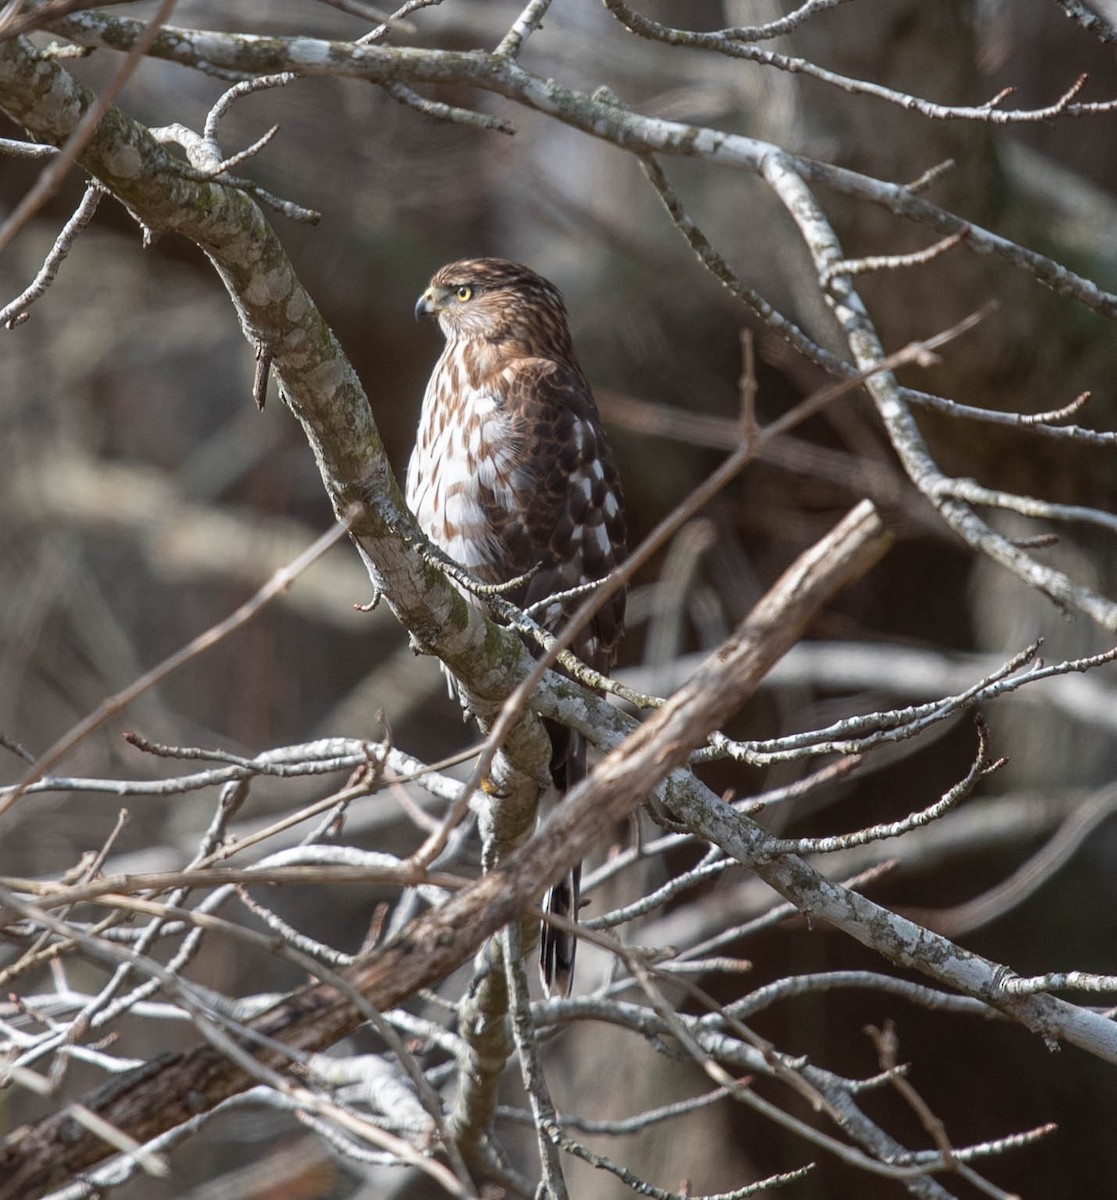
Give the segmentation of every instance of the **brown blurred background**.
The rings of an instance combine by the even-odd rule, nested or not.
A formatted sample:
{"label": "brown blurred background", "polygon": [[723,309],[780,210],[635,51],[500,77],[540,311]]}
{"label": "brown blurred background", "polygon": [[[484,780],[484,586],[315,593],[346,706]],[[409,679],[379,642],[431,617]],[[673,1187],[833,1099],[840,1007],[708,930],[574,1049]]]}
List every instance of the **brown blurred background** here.
{"label": "brown blurred background", "polygon": [[[253,360],[219,280],[196,249],[173,237],[143,251],[135,224],[106,200],[47,296],[0,345],[0,731],[37,753],[99,701],[236,606],[332,520],[302,433],[274,396],[261,416],[250,403]],[[495,254],[525,260],[565,291],[578,351],[611,428],[637,538],[713,469],[722,452],[643,432],[638,401],[732,419],[738,411],[742,328],[755,333],[763,419],[825,381],[747,313],[698,265],[628,155],[496,98],[450,90],[426,93],[512,119],[515,137],[436,122],[355,81],[309,80],[237,102],[220,135],[230,153],[279,122],[278,139],[241,173],[323,215],[315,228],[271,216],[297,268],[361,375],[394,464],[402,474],[438,336],[412,320],[413,302],[436,267],[460,255]],[[1049,661],[1102,647],[1107,638],[966,553],[901,477],[866,398],[854,397],[809,422],[775,460],[752,466],[637,583],[623,662],[634,667],[714,644],[794,555],[867,493],[884,509],[898,542],[881,567],[833,606],[813,636],[952,652],[1014,652],[1042,632]],[[952,157],[958,165],[928,198],[1114,287],[1117,283],[1117,117],[1006,127],[933,121],[793,75],[635,40],[591,0],[554,5],[522,65],[587,91],[603,83],[640,112],[767,137],[792,151],[900,182]],[[127,748],[119,732],[246,753],[327,734],[380,737],[382,713],[400,747],[436,759],[469,740],[430,660],[413,659],[389,614],[353,612],[370,590],[354,554],[340,546],[241,634],[179,673],[67,759],[65,774],[142,778],[168,768]],[[1117,1093],[1112,1070],[1070,1049],[1051,1055],[1020,1030],[940,1017],[860,993],[775,1008],[755,1024],[783,1048],[840,1071],[871,1073],[876,1059],[860,1027],[894,1015],[915,1082],[954,1137],[969,1142],[1056,1120],[1062,1132],[991,1170],[1001,1184],[1029,1196],[1105,1196],[1117,1169],[1117,1148],[1105,1132]],[[942,368],[907,381],[971,404],[1027,412],[1058,407],[1092,388],[1084,423],[1113,428],[1116,355],[1112,325],[963,246],[922,269],[867,277],[863,291],[889,349],[947,326],[994,296],[1000,312],[945,353]],[[776,49],[944,103],[980,103],[1011,83],[1019,107],[1049,104],[1085,70],[1088,100],[1117,95],[1114,59],[1052,5],[865,0],[819,16]],[[794,230],[756,179],[701,163],[664,162],[697,221],[745,281],[823,340],[833,340]],[[964,942],[1023,973],[1055,969],[1114,971],[1114,825],[1106,824],[1039,896]],[[1026,494],[1114,509],[1113,453],[921,417],[944,468]],[[1095,724],[1006,702],[990,710],[995,752],[1014,759],[986,792],[1030,791],[1052,802],[1051,824],[1115,771],[1113,736]],[[925,805],[966,771],[973,733],[961,722],[918,753],[898,755],[790,827],[801,834],[849,829]],[[56,875],[106,838],[120,804],[107,796],[28,797],[5,819],[0,872]],[[703,1155],[673,1147],[657,1170],[699,1157],[713,1165],[695,1189],[739,1186],[742,1170],[788,1170],[806,1156],[790,1136],[723,1106],[689,1122]],[[648,1053],[606,1080],[592,1032],[555,1055],[557,1099],[575,1084],[596,1115],[618,1114],[697,1086]],[[964,901],[1009,872],[1037,843],[1034,833],[904,872],[875,894],[891,904],[939,907]],[[854,694],[821,681],[768,690],[740,719],[734,734],[772,736],[911,698],[868,679]],[[184,25],[354,38],[358,23],[323,4],[180,4],[174,19]],[[178,120],[197,130],[226,84],[177,67],[145,62],[119,103],[153,127]],[[748,946],[751,986],[793,972],[882,964],[841,937],[795,924]],[[212,797],[137,802],[113,853],[169,862],[207,824]],[[475,0],[417,13],[415,45],[493,46],[519,6]],[[932,232],[820,192],[850,255],[906,252],[934,241]],[[77,175],[0,261],[4,301],[27,284],[82,191]],[[783,11],[777,3],[696,0],[684,6],[650,1],[640,11],[698,29],[759,22]],[[1112,595],[1115,563],[1106,538],[1073,527],[1045,558]],[[900,1189],[825,1160],[796,1197],[892,1196]],[[370,900],[355,890],[329,913],[299,914],[324,937],[355,950],[367,926]],[[213,950],[202,960],[206,982],[232,992],[280,987],[285,980],[238,982],[238,964]],[[0,202],[10,210],[37,175],[33,165],[5,160]],[[756,791],[790,774],[710,771],[714,786]],[[235,1163],[249,1138],[240,1116],[218,1131],[223,1162]],[[258,785],[251,816],[311,793]],[[96,87],[117,64],[102,51],[72,69]],[[896,1135],[925,1143],[909,1114],[888,1102]],[[619,1196],[601,1177],[576,1176],[577,1196]],[[208,1179],[216,1161],[183,1161],[181,1181]],[[180,1194],[146,1182],[128,1196]]]}

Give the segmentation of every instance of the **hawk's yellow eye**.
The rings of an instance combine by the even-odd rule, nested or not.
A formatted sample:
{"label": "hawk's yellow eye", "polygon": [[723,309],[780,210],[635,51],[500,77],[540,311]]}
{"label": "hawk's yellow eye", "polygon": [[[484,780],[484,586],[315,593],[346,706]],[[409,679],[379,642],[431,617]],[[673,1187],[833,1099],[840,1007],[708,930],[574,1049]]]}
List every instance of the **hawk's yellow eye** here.
{"label": "hawk's yellow eye", "polygon": [[458,300],[463,302],[467,301],[472,297],[473,291],[472,287],[465,285],[459,285],[456,289],[455,293]]}

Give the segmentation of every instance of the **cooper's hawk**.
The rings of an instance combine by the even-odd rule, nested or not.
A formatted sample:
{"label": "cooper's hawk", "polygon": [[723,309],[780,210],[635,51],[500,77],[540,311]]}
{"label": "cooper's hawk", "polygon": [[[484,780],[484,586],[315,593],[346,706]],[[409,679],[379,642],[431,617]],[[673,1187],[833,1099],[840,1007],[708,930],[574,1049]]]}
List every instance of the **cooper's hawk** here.
{"label": "cooper's hawk", "polygon": [[[555,286],[524,266],[503,259],[487,258],[454,262],[438,271],[416,305],[416,315],[437,316],[447,343],[426,387],[416,445],[407,471],[406,498],[424,532],[454,560],[485,583],[503,583],[537,569],[529,580],[507,596],[522,608],[606,576],[625,556],[625,525],[620,484],[591,391],[575,357],[562,299]],[[578,657],[602,673],[612,668],[624,618],[625,594],[617,591],[570,647]],[[553,783],[563,793],[585,775],[585,740],[566,728],[550,725]],[[547,925],[542,931],[541,966],[548,989],[568,991],[573,964],[574,940]],[[550,891],[545,909],[576,918],[580,867]],[[546,605],[536,619],[555,632],[581,603],[576,597]]]}

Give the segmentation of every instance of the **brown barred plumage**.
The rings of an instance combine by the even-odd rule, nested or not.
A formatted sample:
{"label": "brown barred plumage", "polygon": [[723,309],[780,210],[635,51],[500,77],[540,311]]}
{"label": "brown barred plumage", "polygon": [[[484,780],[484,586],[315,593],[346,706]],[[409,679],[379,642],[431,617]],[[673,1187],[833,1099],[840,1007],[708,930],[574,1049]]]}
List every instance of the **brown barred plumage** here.
{"label": "brown barred plumage", "polygon": [[[460,564],[485,582],[501,583],[539,568],[509,599],[523,607],[608,575],[626,554],[625,525],[621,486],[590,389],[575,357],[561,295],[552,284],[524,266],[501,259],[487,258],[454,262],[438,271],[416,305],[416,315],[436,315],[447,342],[426,389],[416,444],[407,472],[407,499],[426,535]],[[623,624],[625,600],[622,590],[610,599],[571,647],[576,655],[602,673],[612,669]],[[584,739],[561,727],[548,725],[553,749],[551,772],[558,790],[564,792],[585,775]],[[541,966],[549,990],[568,992],[572,975],[574,940],[546,926],[542,933]],[[544,907],[574,919],[578,910],[578,869],[549,893]],[[581,603],[576,599],[546,606],[538,620],[556,631]]]}

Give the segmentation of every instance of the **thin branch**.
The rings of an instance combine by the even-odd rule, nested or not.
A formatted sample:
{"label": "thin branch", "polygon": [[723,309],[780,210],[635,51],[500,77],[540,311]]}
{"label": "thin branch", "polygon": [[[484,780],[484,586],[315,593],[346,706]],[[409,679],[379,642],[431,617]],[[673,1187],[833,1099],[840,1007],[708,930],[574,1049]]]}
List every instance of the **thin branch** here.
{"label": "thin branch", "polygon": [[[945,521],[970,546],[996,562],[1059,605],[1080,610],[1104,628],[1117,631],[1117,605],[1059,572],[1036,561],[980,520],[970,507],[956,500],[935,495],[945,479],[929,451],[911,412],[904,402],[891,372],[877,372],[865,383],[893,445],[913,483],[932,501]],[[798,225],[820,273],[842,257],[837,238],[799,172],[794,160],[777,153],[766,160],[763,174]],[[838,274],[824,294],[841,327],[859,366],[864,370],[883,359],[883,348],[863,303],[848,276]]]}
{"label": "thin branch", "polygon": [[1092,445],[1111,446],[1117,443],[1117,432],[1098,431],[1075,425],[1069,426],[1057,424],[1081,409],[1091,396],[1089,392],[1083,393],[1068,405],[1042,413],[999,412],[904,388],[902,394],[905,400],[914,405],[931,409],[948,416],[1017,428],[1025,428],[1048,438],[1070,440]]}
{"label": "thin branch", "polygon": [[1117,43],[1117,30],[1112,21],[1080,0],[1055,0],[1070,19],[1097,38],[1102,44]]}
{"label": "thin branch", "polygon": [[19,877],[0,877],[0,885],[15,894],[25,893],[36,898],[38,910],[44,912],[110,897],[115,904],[134,894],[157,894],[175,888],[199,889],[232,885],[275,884],[306,885],[336,883],[388,884],[405,887],[428,886],[440,889],[459,890],[471,881],[459,876],[436,872],[419,873],[405,861],[383,852],[363,851],[346,847],[319,848],[321,854],[333,849],[337,855],[365,861],[319,865],[277,865],[273,862],[244,868],[214,867],[186,868],[180,871],[101,877],[84,883],[69,885],[52,881],[43,882]]}
{"label": "thin branch", "polygon": [[506,925],[503,936],[504,948],[503,956],[507,982],[512,1031],[515,1040],[523,1084],[530,1102],[542,1170],[542,1200],[569,1200],[553,1131],[558,1128],[556,1114],[542,1067],[532,1015],[527,981],[524,969],[524,948],[519,924],[514,921]]}
{"label": "thin branch", "polygon": [[91,221],[105,191],[97,182],[90,182],[78,207],[64,226],[34,280],[23,292],[0,311],[0,324],[12,329],[29,319],[28,308],[44,294],[56,276],[61,265],[73,246],[74,239]]}
{"label": "thin branch", "polygon": [[384,86],[384,90],[394,99],[404,105],[433,118],[480,129],[513,135],[517,132],[515,125],[505,119],[426,98],[404,84],[395,83]]}
{"label": "thin branch", "polygon": [[[320,219],[320,213],[279,197],[252,181],[240,178],[229,173],[230,168],[255,155],[271,141],[278,129],[276,125],[249,147],[226,158],[222,157],[218,145],[178,122],[149,131],[152,137],[162,144],[177,144],[186,151],[189,163],[178,162],[178,169],[184,177],[202,183],[215,180],[264,204],[292,220],[315,225]],[[285,81],[298,77],[289,73],[284,76],[266,76],[260,86],[279,86],[278,80]],[[267,347],[256,345],[260,371],[268,362]],[[248,92],[261,89],[251,86],[259,81],[244,81]],[[257,397],[261,386],[266,387],[266,377],[256,383]],[[257,399],[257,408],[264,406]]]}
{"label": "thin branch", "polygon": [[833,277],[838,274],[854,275],[880,271],[905,269],[926,264],[935,260],[964,241],[968,231],[963,229],[920,251],[904,254],[873,256],[856,259],[846,259],[831,263],[820,273],[819,284],[823,290],[828,288]]}
{"label": "thin branch", "polygon": [[786,35],[799,27],[818,13],[850,1],[848,0],[804,0],[799,7],[781,17],[757,26],[732,27],[721,31],[726,38],[744,42],[758,41]]}
{"label": "thin branch", "polygon": [[931,120],[970,120],[1002,125],[1046,122],[1062,115],[1080,116],[1105,114],[1117,110],[1117,100],[1086,104],[1072,103],[1086,84],[1086,75],[1079,76],[1053,104],[1041,108],[1026,110],[1001,110],[996,105],[1011,89],[983,105],[975,106],[944,106],[859,78],[846,76],[820,67],[810,61],[780,54],[745,43],[732,30],[699,32],[670,27],[633,12],[622,0],[604,0],[605,6],[625,28],[642,37],[674,46],[686,46],[758,63],[791,73],[810,76],[852,95],[865,95],[914,111]]}
{"label": "thin branch", "polygon": [[[756,990],[726,1006],[726,1013],[744,1018],[752,1016],[776,1004],[804,995],[846,989],[866,989],[901,998],[931,1011],[989,1018],[1004,1017],[978,999],[931,988],[924,985],[869,971],[832,971],[786,977]],[[720,1027],[720,1018],[716,1015],[704,1019],[714,1027]]]}
{"label": "thin branch", "polygon": [[496,57],[518,58],[524,44],[531,35],[542,27],[542,22],[553,0],[529,0],[493,53]]}
{"label": "thin branch", "polygon": [[443,0],[406,0],[387,20],[357,40],[356,45],[371,45],[382,41],[389,33],[398,28],[402,32],[409,32],[417,27],[404,19],[409,15],[422,9],[439,5]]}
{"label": "thin branch", "polygon": [[318,0],[346,13],[367,22],[380,22],[398,27],[399,31],[411,34],[416,32],[415,28],[409,23],[401,20],[395,15],[375,7],[364,0]]}
{"label": "thin branch", "polygon": [[32,159],[55,158],[60,152],[57,147],[4,138],[0,138],[0,153],[12,157]]}
{"label": "thin branch", "polygon": [[204,632],[122,690],[105,700],[91,713],[55,742],[22,777],[15,787],[0,799],[0,817],[12,806],[29,786],[38,780],[78,744],[146,691],[250,621],[277,595],[288,588],[298,576],[324,554],[326,550],[348,534],[358,515],[354,510],[346,515],[288,566],[275,573],[269,581],[231,615]]}
{"label": "thin branch", "polygon": [[[630,1118],[611,1120],[594,1120],[566,1113],[559,1118],[560,1128],[575,1130],[583,1134],[613,1136],[625,1136],[641,1133],[650,1127],[710,1106],[726,1098],[729,1094],[728,1089],[719,1087],[690,1099],[681,1100],[655,1108],[647,1109]],[[527,1124],[534,1120],[532,1114],[521,1110],[503,1108],[497,1111],[500,1118]]]}
{"label": "thin branch", "polygon": [[1087,523],[1117,533],[1117,515],[1099,509],[1076,505],[1057,504],[982,486],[972,479],[944,478],[932,484],[931,494],[936,498],[951,498],[964,501],[969,504],[1012,511],[1034,519]]}
{"label": "thin branch", "polygon": [[936,802],[921,811],[911,813],[895,822],[875,825],[848,834],[820,837],[776,840],[773,844],[782,852],[800,854],[825,854],[898,836],[924,826],[943,817],[971,794],[979,781],[1004,765],[1004,759],[992,761],[988,758],[988,730],[979,715],[976,720],[979,743],[977,755],[967,775]]}
{"label": "thin branch", "polygon": [[849,375],[854,369],[811,338],[788,318],[775,309],[762,295],[742,282],[721,254],[717,252],[685,208],[660,165],[651,154],[639,156],[641,168],[659,196],[676,228],[682,233],[699,259],[729,292],[745,304],[778,335],[805,357],[835,375]]}
{"label": "thin branch", "polygon": [[154,43],[175,7],[176,0],[162,0],[160,7],[129,49],[122,63],[111,79],[102,87],[95,101],[84,113],[57,156],[53,157],[35,184],[0,226],[0,252],[61,186],[67,172],[93,137],[103,117],[109,112],[116,97]]}

